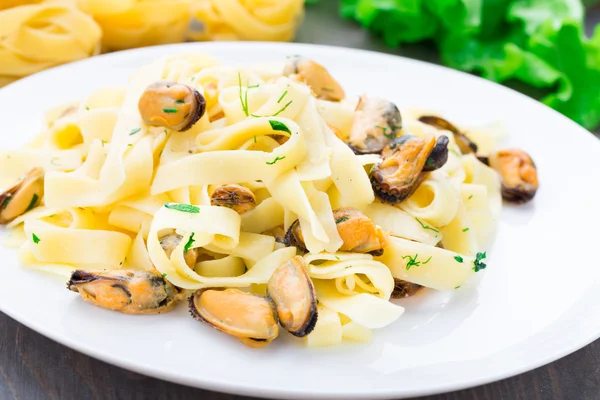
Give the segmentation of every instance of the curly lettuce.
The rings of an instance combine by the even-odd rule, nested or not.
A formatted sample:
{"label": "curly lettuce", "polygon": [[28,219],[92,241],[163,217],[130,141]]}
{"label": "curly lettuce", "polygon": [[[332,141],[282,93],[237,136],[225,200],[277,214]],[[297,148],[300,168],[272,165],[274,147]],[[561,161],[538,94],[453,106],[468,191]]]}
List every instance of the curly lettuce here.
{"label": "curly lettuce", "polygon": [[341,16],[355,19],[368,29],[381,35],[387,44],[396,47],[403,43],[432,40],[437,44],[443,64],[465,71],[479,73],[482,77],[498,82],[516,79],[538,88],[543,88],[548,94],[540,100],[588,129],[595,129],[600,123],[600,28],[589,40],[583,32],[584,8],[580,0],[341,0]]}

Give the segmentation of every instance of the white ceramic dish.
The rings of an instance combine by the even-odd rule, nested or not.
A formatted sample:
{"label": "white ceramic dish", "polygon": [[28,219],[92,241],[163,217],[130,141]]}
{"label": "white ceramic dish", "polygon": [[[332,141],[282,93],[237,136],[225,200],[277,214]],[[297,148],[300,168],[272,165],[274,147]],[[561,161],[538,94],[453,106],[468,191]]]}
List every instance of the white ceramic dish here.
{"label": "white ceramic dish", "polygon": [[370,345],[347,345],[333,348],[307,349],[288,337],[262,350],[250,349],[190,318],[184,304],[171,313],[155,316],[128,316],[91,306],[65,288],[64,282],[54,277],[18,267],[15,251],[1,248],[3,288],[0,292],[0,309],[23,324],[67,346],[113,364],[162,379],[213,390],[274,398],[396,398],[430,394],[483,384],[535,368],[581,348],[600,336],[600,303],[598,233],[600,225],[600,142],[579,126],[541,104],[508,89],[468,75],[421,62],[370,52],[321,46],[290,44],[207,43],[165,46],[115,53],[60,67],[29,77],[0,90],[0,148],[18,147],[34,135],[41,126],[43,111],[53,105],[81,97],[97,87],[125,83],[129,74],[139,66],[165,54],[192,51],[210,52],[228,63],[277,61],[291,54],[303,54],[324,63],[350,94],[365,92],[390,98],[401,107],[419,106],[442,111],[451,120],[470,123],[504,120],[510,133],[509,144],[529,151],[540,171],[541,187],[532,205],[504,208],[497,241],[489,251],[488,269],[461,289],[451,293],[430,292],[402,302],[407,313],[393,325],[376,332]]}

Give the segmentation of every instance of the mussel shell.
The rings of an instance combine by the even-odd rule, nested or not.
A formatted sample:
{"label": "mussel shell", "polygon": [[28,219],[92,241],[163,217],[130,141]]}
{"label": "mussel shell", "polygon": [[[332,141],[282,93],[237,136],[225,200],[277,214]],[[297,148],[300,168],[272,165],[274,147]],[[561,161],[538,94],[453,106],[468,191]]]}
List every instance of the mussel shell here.
{"label": "mussel shell", "polygon": [[299,337],[303,337],[312,332],[316,324],[318,317],[316,292],[313,284],[308,274],[307,268],[303,258],[298,255],[293,258],[285,262],[277,268],[270,278],[267,285],[267,296],[274,302],[277,312],[280,324],[293,335]]}
{"label": "mussel shell", "polygon": [[[195,292],[189,299],[189,309],[192,317],[201,322],[206,323],[216,329],[235,337],[245,345],[257,348],[266,346],[279,335],[277,311],[273,302],[270,298],[240,291],[236,289],[202,289]],[[257,324],[253,327],[240,325],[250,322]],[[263,318],[263,321],[248,321],[252,318]],[[236,311],[243,314],[235,315]],[[209,310],[206,306],[213,307]],[[211,296],[207,299],[202,297]],[[212,300],[210,304],[205,303]],[[224,307],[219,309],[214,307]]]}
{"label": "mussel shell", "polygon": [[0,194],[0,224],[6,224],[28,211],[38,206],[43,198],[44,192],[44,169],[36,167],[28,171],[25,176],[4,192]]}
{"label": "mussel shell", "polygon": [[406,298],[414,295],[421,291],[424,287],[421,285],[402,280],[400,279],[394,278],[394,289],[390,297],[397,299]]}
{"label": "mussel shell", "polygon": [[288,57],[283,73],[284,76],[295,76],[295,79],[300,80],[310,87],[317,98],[334,102],[340,102],[345,96],[345,92],[339,83],[333,78],[325,67],[314,61],[299,55]]}
{"label": "mussel shell", "polygon": [[[490,158],[490,165],[501,175],[501,193],[503,198],[507,201],[515,203],[524,203],[532,200],[537,192],[539,185],[537,174],[537,168],[531,157],[525,152],[519,149],[507,149],[499,151]],[[508,166],[503,166],[498,159],[510,157]],[[516,159],[519,161],[519,165],[510,162]],[[518,181],[514,181],[515,175],[518,175]],[[518,168],[517,172],[509,168]]]}
{"label": "mussel shell", "polygon": [[249,189],[239,185],[231,184],[217,187],[211,196],[211,205],[228,207],[241,214],[255,208],[256,204],[256,198],[253,192]]}
{"label": "mussel shell", "polygon": [[[173,251],[180,243],[183,237],[175,233],[170,233],[159,238],[159,242],[167,257],[170,258]],[[197,261],[198,257],[198,251],[195,247],[184,251],[184,259],[189,268],[193,270]]]}
{"label": "mussel shell", "polygon": [[436,144],[434,148],[430,154],[423,168],[423,172],[428,172],[436,170],[444,166],[448,159],[448,147],[449,141],[448,137],[442,135],[438,137]]}
{"label": "mussel shell", "polygon": [[285,235],[284,239],[284,243],[287,247],[294,246],[304,252],[308,251],[305,245],[300,225],[299,220],[295,220],[292,224],[288,229]]}
{"label": "mussel shell", "polygon": [[420,122],[433,126],[438,129],[442,130],[446,130],[452,132],[454,136],[455,141],[460,150],[462,154],[477,153],[478,149],[478,146],[456,127],[448,121],[440,117],[429,115],[419,117]]}
{"label": "mussel shell", "polygon": [[[400,203],[410,197],[426,177],[427,173],[423,171],[425,165],[438,141],[432,136],[424,138],[420,138],[410,135],[404,135],[394,140],[382,151],[383,161],[374,167],[371,176],[371,181],[372,187],[376,195],[383,201],[392,204]],[[383,169],[388,168],[388,159],[396,158],[397,169],[392,173],[384,173]],[[396,176],[397,173],[402,174],[410,173],[410,176]],[[406,145],[408,153],[403,153]],[[389,163],[392,167],[395,163]],[[408,165],[409,168],[404,168]]]}
{"label": "mussel shell", "polygon": [[356,110],[347,144],[353,151],[356,155],[367,154],[379,154],[395,139],[402,128],[402,117],[400,112],[396,105],[392,102],[378,97],[368,98],[362,95]]}
{"label": "mussel shell", "polygon": [[90,272],[82,270],[75,270],[67,284],[68,289],[75,292],[79,292],[84,300],[101,307],[128,314],[155,314],[168,311],[179,301],[178,290],[161,275],[156,272],[141,271],[116,270],[103,273]]}

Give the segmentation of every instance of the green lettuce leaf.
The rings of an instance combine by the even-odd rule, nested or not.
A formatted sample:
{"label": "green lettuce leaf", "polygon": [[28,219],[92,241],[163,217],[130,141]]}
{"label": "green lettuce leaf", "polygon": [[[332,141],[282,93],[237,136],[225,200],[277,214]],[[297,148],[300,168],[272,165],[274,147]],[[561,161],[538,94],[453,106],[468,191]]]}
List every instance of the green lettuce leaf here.
{"label": "green lettuce leaf", "polygon": [[432,39],[437,43],[443,63],[451,67],[480,74],[484,78],[499,82],[516,79],[550,93],[542,101],[590,130],[600,124],[600,29],[588,40],[583,33],[584,9],[581,0],[341,0],[341,12],[343,16],[355,19],[370,30],[383,36],[385,42],[391,46],[398,46],[403,43]]}

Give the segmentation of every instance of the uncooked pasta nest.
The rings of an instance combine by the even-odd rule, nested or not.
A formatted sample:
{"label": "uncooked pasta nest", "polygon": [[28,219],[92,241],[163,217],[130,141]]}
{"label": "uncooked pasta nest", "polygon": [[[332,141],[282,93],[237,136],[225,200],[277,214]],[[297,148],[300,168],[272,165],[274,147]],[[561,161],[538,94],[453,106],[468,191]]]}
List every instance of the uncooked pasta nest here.
{"label": "uncooked pasta nest", "polygon": [[44,130],[22,149],[0,152],[0,184],[7,188],[0,196],[0,222],[12,229],[6,243],[17,248],[23,267],[65,275],[69,289],[96,306],[129,314],[158,314],[179,307],[189,307],[192,317],[253,347],[265,347],[285,331],[304,340],[308,346],[331,346],[347,341],[368,342],[373,330],[395,325],[405,310],[396,299],[432,290],[454,291],[486,266],[487,254],[498,221],[502,200],[522,203],[533,199],[538,185],[535,163],[520,149],[496,149],[502,131],[495,126],[459,128],[434,113],[399,109],[392,101],[369,95],[349,96],[323,65],[298,55],[271,66],[225,66],[207,54],[186,54],[162,58],[134,73],[126,87],[104,88],[76,103],[59,106],[47,113]]}

